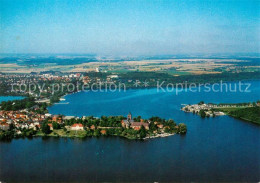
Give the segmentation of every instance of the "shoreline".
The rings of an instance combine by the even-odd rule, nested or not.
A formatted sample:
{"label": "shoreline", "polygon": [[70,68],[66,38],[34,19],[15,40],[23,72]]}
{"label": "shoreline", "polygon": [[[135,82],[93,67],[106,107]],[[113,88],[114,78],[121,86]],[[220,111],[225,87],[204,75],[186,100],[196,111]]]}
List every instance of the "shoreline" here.
{"label": "shoreline", "polygon": [[176,135],[174,134],[176,133],[171,134],[169,133],[166,133],[162,134],[158,134],[154,136],[151,136],[143,138],[145,140],[157,138],[162,138],[172,136]]}
{"label": "shoreline", "polygon": [[[101,136],[71,136],[56,135],[52,134],[44,135],[46,134],[37,134],[32,137],[32,138],[43,137],[43,138],[46,137],[53,138],[51,137],[56,138],[60,138],[79,139],[96,138],[105,137],[103,138],[110,137],[116,137],[123,138],[129,140],[147,140],[152,139],[163,138],[173,136],[177,133],[175,133],[171,134],[167,133],[163,134],[158,134],[154,136],[151,136],[143,138],[134,138],[118,135]],[[19,138],[13,138],[16,139],[22,139],[18,137]]]}

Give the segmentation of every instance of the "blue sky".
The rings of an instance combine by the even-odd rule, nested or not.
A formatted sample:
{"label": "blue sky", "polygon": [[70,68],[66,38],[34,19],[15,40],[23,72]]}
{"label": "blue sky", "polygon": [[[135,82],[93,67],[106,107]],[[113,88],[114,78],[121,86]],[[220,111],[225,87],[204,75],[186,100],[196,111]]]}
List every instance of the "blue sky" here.
{"label": "blue sky", "polygon": [[95,53],[103,55],[147,55],[170,54],[188,54],[201,53],[205,54],[216,53],[259,53],[260,49],[260,18],[260,2],[256,0],[228,0],[224,1],[216,0],[199,0],[195,1],[183,0],[130,0],[126,1],[120,0],[47,0],[0,0],[0,53]]}

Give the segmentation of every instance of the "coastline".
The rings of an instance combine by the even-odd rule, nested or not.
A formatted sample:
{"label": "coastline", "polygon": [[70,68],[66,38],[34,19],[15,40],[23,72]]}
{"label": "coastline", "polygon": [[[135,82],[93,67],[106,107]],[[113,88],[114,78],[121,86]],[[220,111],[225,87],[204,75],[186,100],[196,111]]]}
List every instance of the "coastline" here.
{"label": "coastline", "polygon": [[136,138],[130,137],[119,135],[102,136],[75,136],[77,135],[73,136],[65,136],[61,135],[47,134],[49,135],[43,134],[37,134],[32,137],[46,137],[63,138],[73,138],[71,139],[75,138],[82,139],[92,138],[96,138],[105,137],[103,138],[110,137],[118,137],[123,138],[129,140],[146,140],[159,138],[163,138],[173,136],[177,133],[169,134],[171,133],[167,133],[163,134],[158,134],[154,136],[151,136],[143,138]]}
{"label": "coastline", "polygon": [[175,135],[175,133],[169,134],[171,133],[166,133],[162,134],[158,134],[154,136],[151,136],[143,138],[144,140],[148,139],[146,140],[150,139],[157,138],[162,138],[171,136]]}

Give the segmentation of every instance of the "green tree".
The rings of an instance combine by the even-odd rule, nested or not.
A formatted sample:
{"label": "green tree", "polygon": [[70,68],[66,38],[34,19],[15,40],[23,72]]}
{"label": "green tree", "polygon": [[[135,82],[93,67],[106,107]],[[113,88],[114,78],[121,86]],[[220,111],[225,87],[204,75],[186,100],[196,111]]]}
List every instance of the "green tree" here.
{"label": "green tree", "polygon": [[187,131],[187,126],[183,123],[181,123],[178,125],[179,127],[178,133],[183,134],[185,134]]}
{"label": "green tree", "polygon": [[140,122],[141,120],[141,116],[137,116],[136,118],[133,119],[137,122]]}
{"label": "green tree", "polygon": [[142,125],[139,131],[140,138],[145,138],[146,136],[146,131],[144,126]]}
{"label": "green tree", "polygon": [[99,129],[95,129],[94,132],[94,136],[98,136],[97,137],[101,135],[101,134]]}
{"label": "green tree", "polygon": [[207,117],[206,116],[206,114],[204,110],[200,110],[199,113],[199,115],[203,118]]}
{"label": "green tree", "polygon": [[46,122],[42,124],[41,129],[44,134],[49,134],[51,131],[49,126]]}
{"label": "green tree", "polygon": [[152,122],[149,124],[149,128],[150,132],[154,133],[152,132],[155,131],[158,129],[157,125],[154,124],[154,122]]}
{"label": "green tree", "polygon": [[57,122],[53,122],[52,125],[53,125],[53,129],[60,129],[60,126]]}

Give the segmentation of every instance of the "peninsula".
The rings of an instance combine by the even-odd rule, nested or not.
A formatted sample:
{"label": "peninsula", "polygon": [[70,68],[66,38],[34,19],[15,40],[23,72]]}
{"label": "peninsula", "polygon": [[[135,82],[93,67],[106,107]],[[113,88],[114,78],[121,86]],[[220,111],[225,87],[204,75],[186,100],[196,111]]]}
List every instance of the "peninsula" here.
{"label": "peninsula", "polygon": [[260,101],[249,103],[226,104],[216,104],[210,103],[206,104],[202,101],[197,104],[190,105],[186,105],[180,109],[184,111],[185,112],[189,112],[195,114],[197,114],[203,118],[208,117],[214,117],[224,115],[228,115],[236,118],[239,119],[251,122],[260,125]]}

